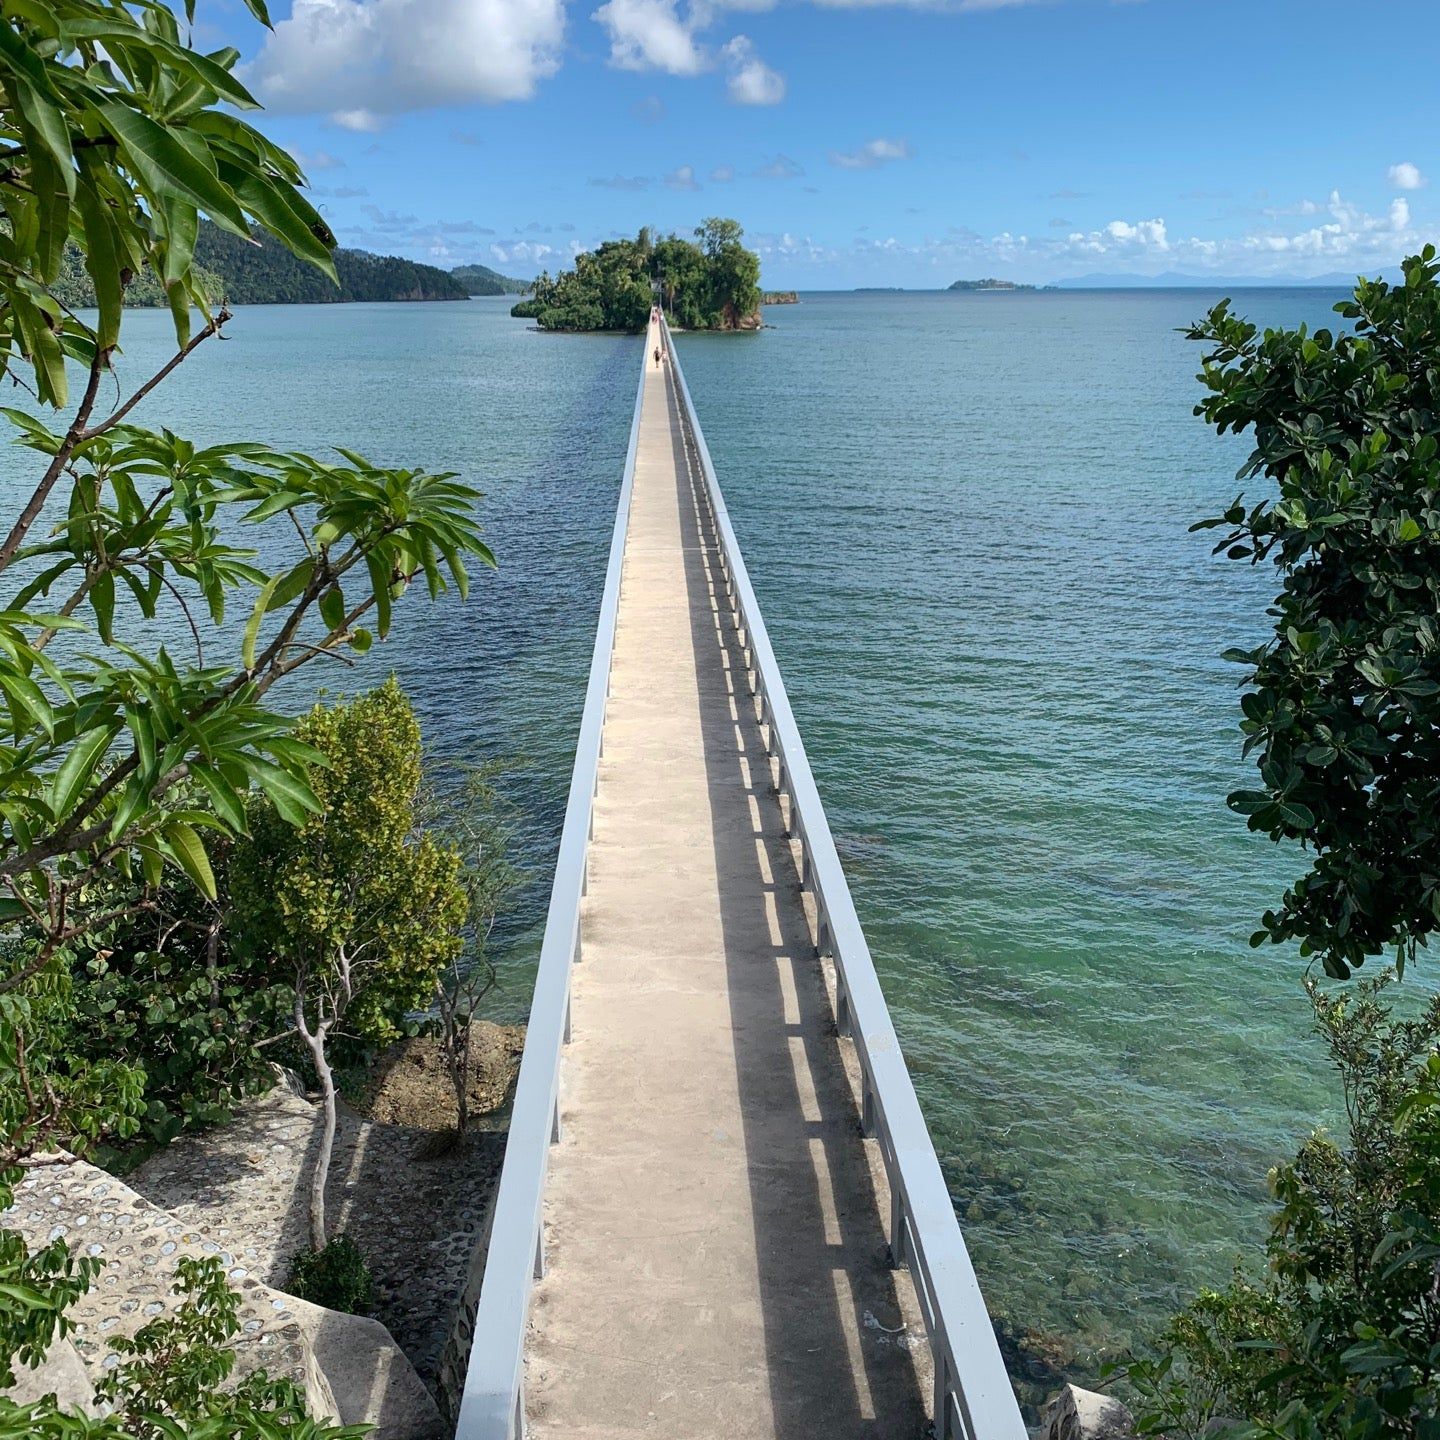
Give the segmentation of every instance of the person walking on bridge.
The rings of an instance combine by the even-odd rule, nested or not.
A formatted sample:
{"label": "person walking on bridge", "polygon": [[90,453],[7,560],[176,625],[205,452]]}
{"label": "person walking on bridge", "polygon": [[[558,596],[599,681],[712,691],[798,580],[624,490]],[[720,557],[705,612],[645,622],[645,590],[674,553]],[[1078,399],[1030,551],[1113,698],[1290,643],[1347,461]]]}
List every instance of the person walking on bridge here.
{"label": "person walking on bridge", "polygon": [[654,358],[656,367],[659,368],[661,364],[661,350],[659,346],[657,346],[654,351]]}

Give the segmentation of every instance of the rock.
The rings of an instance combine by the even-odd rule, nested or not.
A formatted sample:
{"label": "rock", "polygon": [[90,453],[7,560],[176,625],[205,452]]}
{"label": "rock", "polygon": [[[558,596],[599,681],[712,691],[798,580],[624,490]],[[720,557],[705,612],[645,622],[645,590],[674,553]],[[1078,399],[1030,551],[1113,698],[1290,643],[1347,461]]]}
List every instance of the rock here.
{"label": "rock", "polygon": [[[445,1394],[440,1359],[451,1342],[454,1307],[471,1271],[479,1232],[489,1212],[504,1150],[504,1130],[477,1130],[463,1147],[418,1163],[413,1157],[418,1144],[435,1131],[368,1121],[341,1104],[328,1198],[333,1228],[358,1243],[369,1264],[375,1288],[372,1316],[383,1324],[433,1395]],[[321,1122],[320,1109],[278,1086],[267,1095],[245,1102],[228,1124],[178,1138],[128,1176],[130,1187],[217,1246],[236,1255],[257,1281],[283,1291],[294,1256],[308,1244],[307,1204],[309,1169]],[[511,1071],[523,1034],[496,1030],[494,1058]],[[435,1097],[450,1094],[447,1074],[434,1073]]]}
{"label": "rock", "polygon": [[181,1257],[219,1257],[239,1298],[240,1334],[233,1340],[237,1378],[260,1369],[301,1386],[311,1414],[347,1423],[372,1423],[372,1440],[433,1440],[441,1431],[439,1412],[408,1360],[381,1323],[313,1306],[260,1282],[252,1272],[253,1263],[223,1225],[206,1229],[225,1236],[225,1244],[202,1233],[192,1218],[158,1208],[122,1182],[83,1161],[36,1168],[16,1187],[14,1204],[0,1222],[21,1232],[33,1248],[63,1237],[75,1252],[100,1258],[105,1264],[93,1287],[70,1311],[75,1327],[68,1342],[91,1381],[104,1370],[111,1336],[132,1335],[155,1316],[175,1309],[180,1302],[172,1288]]}
{"label": "rock", "polygon": [[94,1386],[78,1351],[68,1339],[61,1339],[54,1342],[38,1366],[17,1368],[16,1383],[2,1394],[17,1405],[31,1404],[53,1394],[60,1408],[69,1411],[78,1410],[88,1415],[94,1415]]}
{"label": "rock", "polygon": [[1051,1401],[1045,1412],[1039,1433],[1042,1440],[1131,1440],[1135,1433],[1133,1417],[1126,1406],[1113,1397],[1083,1389],[1074,1385],[1066,1385]]}

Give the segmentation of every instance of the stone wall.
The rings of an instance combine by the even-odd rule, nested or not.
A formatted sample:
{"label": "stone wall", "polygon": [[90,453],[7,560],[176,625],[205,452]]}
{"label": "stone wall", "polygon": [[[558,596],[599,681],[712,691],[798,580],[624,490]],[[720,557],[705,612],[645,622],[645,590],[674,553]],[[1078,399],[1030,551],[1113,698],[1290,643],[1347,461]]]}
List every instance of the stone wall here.
{"label": "stone wall", "polygon": [[311,1413],[350,1423],[373,1423],[372,1440],[437,1440],[443,1433],[438,1410],[407,1358],[378,1321],[326,1310],[276,1290],[255,1277],[255,1247],[209,1239],[189,1217],[181,1218],[150,1203],[123,1182],[84,1162],[73,1161],[36,1168],[17,1186],[14,1206],[0,1217],[0,1224],[20,1231],[32,1248],[63,1237],[74,1251],[105,1261],[97,1282],[70,1312],[76,1327],[54,1364],[70,1364],[71,1347],[92,1382],[118,1361],[106,1341],[112,1336],[128,1336],[181,1302],[172,1290],[180,1258],[218,1257],[240,1299],[241,1332],[234,1342],[238,1377],[260,1369],[295,1382],[304,1390]]}

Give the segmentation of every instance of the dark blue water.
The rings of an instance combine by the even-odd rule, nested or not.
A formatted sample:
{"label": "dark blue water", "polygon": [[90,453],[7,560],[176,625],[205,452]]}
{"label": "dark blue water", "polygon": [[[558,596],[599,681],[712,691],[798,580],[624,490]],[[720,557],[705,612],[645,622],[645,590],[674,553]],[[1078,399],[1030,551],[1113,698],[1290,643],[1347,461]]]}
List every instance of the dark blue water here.
{"label": "dark blue water", "polygon": [[[1149,1330],[1200,1284],[1226,1279],[1238,1249],[1261,1234],[1265,1170],[1333,1106],[1292,955],[1248,950],[1245,939],[1297,864],[1246,833],[1222,802],[1240,776],[1233,677],[1217,654],[1261,634],[1271,577],[1216,560],[1187,526],[1230,501],[1244,442],[1219,440],[1192,416],[1198,351],[1177,334],[1210,297],[1175,293],[814,296],[769,313],[775,328],[753,336],[684,336],[677,341],[907,1053],[988,1297],[1006,1319],[1086,1358]],[[638,340],[538,335],[494,301],[463,305],[246,308],[138,416],[206,442],[241,436],[314,450],[339,442],[389,463],[458,470],[485,490],[483,522],[501,563],[465,604],[399,606],[396,636],[353,670],[310,671],[281,698],[299,710],[321,685],[351,691],[395,669],[412,695],[438,758],[521,757],[504,783],[523,816],[516,849],[533,878],[501,936],[507,959],[497,1013],[523,1015],[562,811],[640,355]],[[1326,321],[1335,296],[1294,291],[1245,293],[1238,308],[1265,322]],[[126,317],[131,376],[169,354],[168,318],[140,312]],[[28,459],[6,456],[0,486],[16,485]]]}

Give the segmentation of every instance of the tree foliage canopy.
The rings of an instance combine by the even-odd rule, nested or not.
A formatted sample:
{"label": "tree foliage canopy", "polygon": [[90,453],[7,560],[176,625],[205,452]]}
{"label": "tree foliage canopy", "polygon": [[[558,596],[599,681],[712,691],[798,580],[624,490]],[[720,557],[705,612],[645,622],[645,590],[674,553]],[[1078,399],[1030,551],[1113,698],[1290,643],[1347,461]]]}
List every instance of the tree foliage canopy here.
{"label": "tree foliage canopy", "polygon": [[355,994],[345,1021],[350,1036],[373,1043],[399,1038],[398,1019],[431,1003],[438,972],[459,948],[467,908],[456,853],[416,826],[422,778],[420,730],[411,706],[393,678],[377,689],[336,707],[316,706],[297,726],[296,737],[324,758],[311,779],[321,808],[298,825],[291,824],[268,797],[253,800],[248,835],[238,843],[230,868],[233,938],[243,950],[328,979],[347,950],[356,964]]}
{"label": "tree foliage canopy", "polygon": [[1216,552],[1254,564],[1272,562],[1281,576],[1272,636],[1255,649],[1226,652],[1246,669],[1242,728],[1261,783],[1229,796],[1254,831],[1301,842],[1314,853],[1311,866],[1267,915],[1253,942],[1296,940],[1335,977],[1392,946],[1402,965],[1440,924],[1440,288],[1433,246],[1405,263],[1403,286],[1362,280],[1351,300],[1336,307],[1354,331],[1258,330],[1222,304],[1189,333],[1209,346],[1201,377],[1209,393],[1196,411],[1223,432],[1254,431],[1254,448],[1239,477],[1265,476],[1276,492],[1248,506],[1242,499],[1200,526],[1226,530]]}

